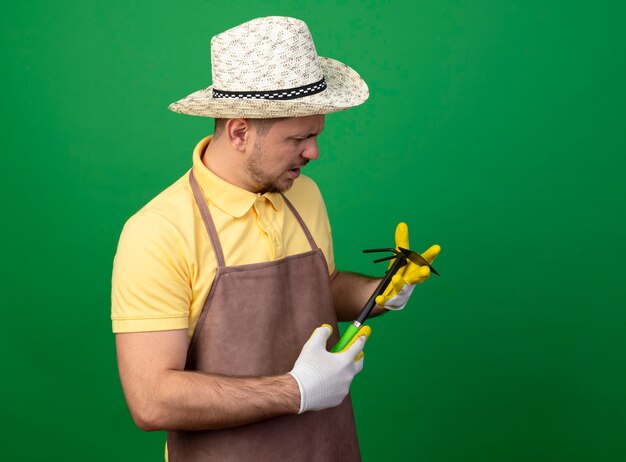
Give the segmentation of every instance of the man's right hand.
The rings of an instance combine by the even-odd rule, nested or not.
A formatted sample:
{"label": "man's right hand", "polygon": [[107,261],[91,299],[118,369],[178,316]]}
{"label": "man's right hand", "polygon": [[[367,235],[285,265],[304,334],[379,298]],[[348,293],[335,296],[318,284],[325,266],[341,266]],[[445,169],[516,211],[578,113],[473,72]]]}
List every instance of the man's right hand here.
{"label": "man's right hand", "polygon": [[301,400],[299,414],[309,411],[325,409],[339,405],[347,395],[354,376],[363,369],[363,357],[362,352],[369,333],[369,329],[357,333],[353,342],[340,352],[331,354],[326,348],[326,343],[332,332],[332,326],[325,324],[315,330],[304,346],[290,374],[294,377],[298,384],[300,390]]}

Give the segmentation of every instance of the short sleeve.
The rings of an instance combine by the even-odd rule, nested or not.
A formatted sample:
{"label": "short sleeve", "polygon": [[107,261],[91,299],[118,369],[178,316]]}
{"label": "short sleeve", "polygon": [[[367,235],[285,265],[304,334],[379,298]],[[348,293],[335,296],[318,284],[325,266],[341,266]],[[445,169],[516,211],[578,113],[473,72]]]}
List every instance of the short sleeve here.
{"label": "short sleeve", "polygon": [[189,311],[192,295],[190,280],[188,258],[188,250],[177,228],[164,217],[146,212],[139,212],[128,221],[123,228],[114,260],[112,280],[112,302],[111,315],[114,333],[170,330],[187,328],[189,323]]}

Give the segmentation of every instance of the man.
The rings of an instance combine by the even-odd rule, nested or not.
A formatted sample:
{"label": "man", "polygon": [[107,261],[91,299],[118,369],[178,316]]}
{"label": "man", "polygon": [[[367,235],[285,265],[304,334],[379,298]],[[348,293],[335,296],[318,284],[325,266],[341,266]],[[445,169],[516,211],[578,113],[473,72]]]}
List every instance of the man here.
{"label": "man", "polygon": [[[214,37],[211,42],[213,85],[171,105],[172,111],[216,118],[215,133],[195,146],[192,170],[145,206],[127,222],[120,239],[113,272],[112,313],[122,385],[133,419],[142,430],[168,430],[169,461],[221,460],[290,460],[351,461],[360,459],[349,389],[352,379],[363,367],[362,351],[369,329],[363,329],[343,351],[332,354],[326,349],[338,341],[337,320],[353,320],[380,280],[335,271],[329,223],[321,195],[313,180],[300,175],[302,167],[319,156],[317,138],[324,128],[324,115],[363,103],[368,97],[367,86],[354,70],[334,60],[318,57],[306,24],[293,18],[273,17],[252,20]],[[430,276],[428,268],[410,264],[395,279],[378,301],[377,313],[404,307],[414,285]],[[397,244],[408,248],[408,232],[405,225],[398,228]],[[440,249],[435,245],[423,255],[432,262]]]}

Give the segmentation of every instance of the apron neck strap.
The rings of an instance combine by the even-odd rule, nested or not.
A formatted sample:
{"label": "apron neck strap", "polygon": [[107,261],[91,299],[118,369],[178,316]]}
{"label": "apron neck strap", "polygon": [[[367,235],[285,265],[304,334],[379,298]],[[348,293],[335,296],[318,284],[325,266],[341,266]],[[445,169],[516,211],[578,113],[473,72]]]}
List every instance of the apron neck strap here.
{"label": "apron neck strap", "polygon": [[318,247],[311,233],[306,225],[304,221],[291,202],[287,198],[282,192],[281,195],[285,203],[298,221],[301,227],[304,232],[309,243],[312,249],[317,251]]}
{"label": "apron neck strap", "polygon": [[196,202],[198,206],[216,256],[219,267],[225,267],[225,261],[222,249],[214,223],[209,212],[207,204],[200,187],[193,173],[192,169],[189,176],[191,186]]}
{"label": "apron neck strap", "polygon": [[[218,262],[219,267],[225,266],[225,261],[222,249],[215,226],[209,211],[206,201],[192,169],[189,176],[190,183],[194,197],[198,206]],[[284,194],[280,193],[287,206],[291,211],[299,223],[312,249],[317,251],[318,247],[310,231],[302,218],[293,205]]]}

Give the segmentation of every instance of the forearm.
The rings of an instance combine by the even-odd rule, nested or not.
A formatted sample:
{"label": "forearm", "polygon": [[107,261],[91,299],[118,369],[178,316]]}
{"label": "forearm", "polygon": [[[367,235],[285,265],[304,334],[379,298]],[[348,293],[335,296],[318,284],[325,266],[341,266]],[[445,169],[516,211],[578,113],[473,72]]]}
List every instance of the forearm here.
{"label": "forearm", "polygon": [[[331,282],[331,291],[337,315],[339,321],[351,321],[356,319],[368,300],[382,279],[374,278],[356,273],[346,272],[338,272]],[[370,317],[379,315],[387,311],[377,305],[372,312]]]}
{"label": "forearm", "polygon": [[288,374],[276,376],[243,378],[204,374],[200,372],[171,370],[163,373],[161,378],[154,382],[154,388],[146,390],[145,394],[133,409],[129,404],[134,419],[138,426],[146,431],[163,430],[196,430],[225,428],[242,425],[281,415],[298,413],[300,403],[300,397],[297,382]]}
{"label": "forearm", "polygon": [[289,374],[266,377],[231,377],[184,370],[187,351],[187,330],[175,330],[171,331],[121,334],[116,336],[120,377],[129,409],[137,425],[144,430],[213,429],[242,425],[278,415],[298,413],[300,404],[300,392],[297,381]]}

